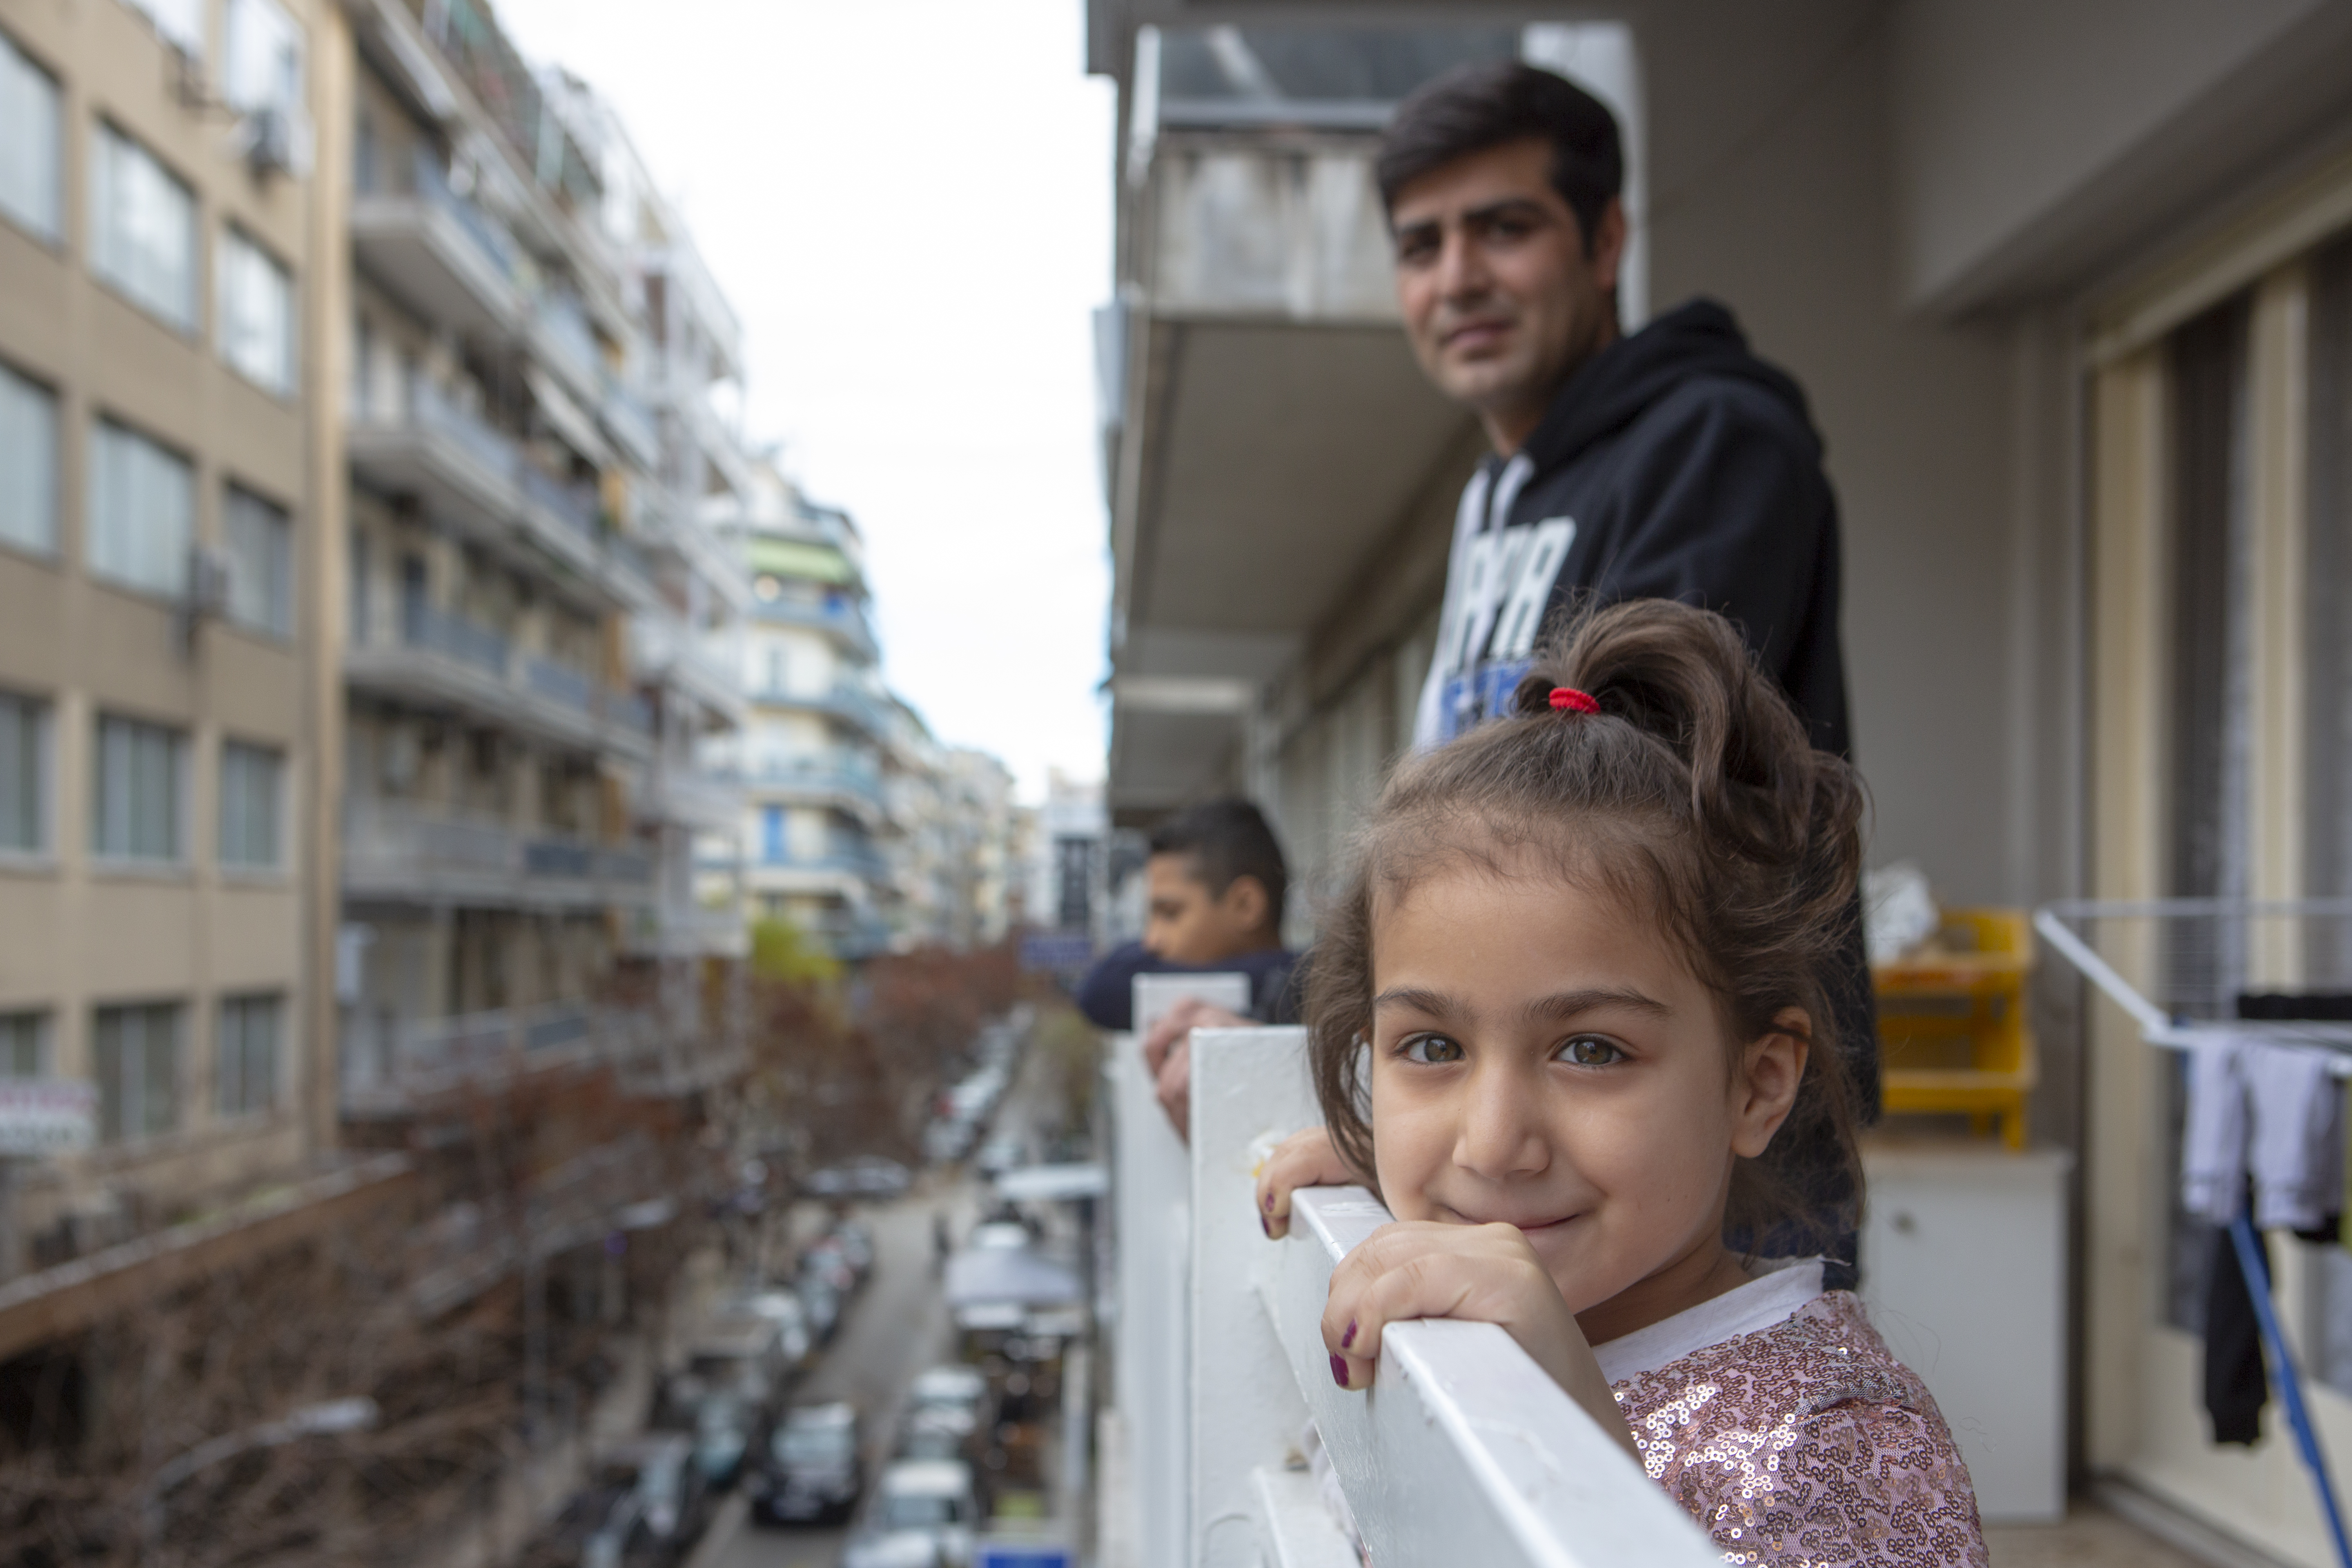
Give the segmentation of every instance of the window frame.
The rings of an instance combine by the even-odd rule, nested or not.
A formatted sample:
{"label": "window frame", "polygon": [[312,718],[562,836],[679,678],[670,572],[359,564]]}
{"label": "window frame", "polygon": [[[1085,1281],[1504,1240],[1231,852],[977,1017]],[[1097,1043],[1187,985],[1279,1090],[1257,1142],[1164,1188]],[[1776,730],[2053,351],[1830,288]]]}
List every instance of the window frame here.
{"label": "window frame", "polygon": [[[202,331],[203,284],[202,204],[194,186],[146,143],[106,117],[96,121],[89,161],[89,208],[86,216],[88,264],[92,277],[144,315],[186,338],[196,339]],[[118,247],[131,244],[127,237],[117,239],[113,223],[117,204],[109,200],[115,179],[113,158],[118,146],[143,160],[162,181],[184,199],[184,248],[187,276],[177,291],[183,298],[173,302],[148,295],[146,284],[124,265],[137,259],[118,254]],[[185,313],[176,317],[168,310],[175,302]]]}
{"label": "window frame", "polygon": [[[37,1081],[51,1077],[54,1069],[54,1026],[52,1010],[45,1006],[0,1009],[0,1082]],[[16,1026],[28,1019],[31,1025],[30,1037],[33,1048],[32,1071],[25,1075],[13,1072],[9,1060],[8,1039]]]}
{"label": "window frame", "polygon": [[14,396],[19,388],[26,396],[27,405],[40,407],[46,414],[46,539],[39,542],[7,531],[4,522],[0,522],[0,548],[45,563],[55,563],[59,554],[63,486],[62,400],[56,384],[26,372],[9,360],[0,359],[0,396]]}
{"label": "window frame", "polygon": [[[185,729],[104,710],[92,716],[90,856],[95,864],[112,870],[183,872],[189,867],[190,736]],[[108,800],[108,729],[119,725],[136,737],[140,731],[170,742],[169,851],[162,856],[107,847],[104,839],[111,815]],[[126,829],[135,839],[136,826]]]}
{"label": "window frame", "polygon": [[[231,570],[225,616],[229,624],[243,631],[289,643],[295,639],[298,611],[296,526],[292,512],[255,488],[232,479],[222,486],[221,530],[223,548]],[[277,559],[262,563],[264,581],[258,590],[267,600],[261,619],[249,618],[239,612],[240,582],[247,565],[236,531],[247,517],[257,517],[259,523],[276,530],[274,541],[281,548]]]}
{"label": "window frame", "polygon": [[[286,994],[279,990],[224,994],[215,1007],[213,1110],[222,1120],[239,1120],[271,1116],[280,1108],[288,1008]],[[269,1023],[261,1078],[265,1089],[257,1100],[252,1092],[252,1020],[265,1016]],[[232,1043],[231,1018],[237,1019],[237,1032]]]}
{"label": "window frame", "polygon": [[[194,458],[128,422],[100,412],[90,419],[83,516],[82,563],[93,579],[121,590],[179,604],[184,602],[189,592],[190,556],[196,541],[198,468]],[[120,439],[131,450],[142,448],[175,466],[186,482],[180,488],[186,502],[175,550],[175,579],[167,585],[163,580],[147,580],[100,558],[101,544],[115,542],[117,529],[102,525],[101,500],[110,489],[100,478],[110,442]],[[125,552],[134,557],[141,552],[131,547]]]}
{"label": "window frame", "polygon": [[[224,873],[247,878],[279,878],[288,870],[286,787],[288,757],[284,747],[224,736],[218,749],[215,861]],[[255,774],[254,759],[265,763],[269,792],[268,858],[258,860],[231,856],[231,761],[233,752],[243,759],[236,772],[247,784]]]}
{"label": "window frame", "polygon": [[[238,224],[227,223],[221,226],[215,241],[214,337],[222,362],[249,385],[284,402],[293,400],[299,380],[299,296],[293,268]],[[232,338],[239,329],[236,296],[245,277],[264,275],[280,285],[281,341],[276,346],[278,362],[273,380],[244,363]]]}
{"label": "window frame", "polygon": [[13,689],[0,689],[0,705],[24,709],[30,718],[33,843],[24,846],[0,843],[0,865],[45,866],[55,862],[56,793],[54,729],[55,704],[52,700]]}
{"label": "window frame", "polygon": [[65,98],[60,76],[22,45],[12,33],[0,28],[0,72],[20,69],[47,89],[47,213],[45,226],[37,215],[20,209],[0,193],[0,220],[51,251],[61,250],[64,243],[66,163]]}
{"label": "window frame", "polygon": [[[132,1148],[173,1135],[184,1128],[186,1101],[187,1006],[181,999],[157,1001],[110,1002],[93,1005],[90,1016],[90,1058],[92,1078],[99,1089],[98,1138],[102,1148]],[[157,1077],[152,1058],[153,1036],[149,1027],[160,1014],[170,1025],[163,1043],[168,1056],[169,1107],[166,1121],[155,1125],[150,1113],[148,1092]],[[141,1017],[139,1070],[134,1076],[122,1070],[121,1032],[110,1043],[105,1036],[109,1015]],[[110,1083],[115,1089],[115,1117],[109,1118],[108,1089]],[[109,1043],[114,1047],[114,1070],[110,1074],[106,1058]]]}

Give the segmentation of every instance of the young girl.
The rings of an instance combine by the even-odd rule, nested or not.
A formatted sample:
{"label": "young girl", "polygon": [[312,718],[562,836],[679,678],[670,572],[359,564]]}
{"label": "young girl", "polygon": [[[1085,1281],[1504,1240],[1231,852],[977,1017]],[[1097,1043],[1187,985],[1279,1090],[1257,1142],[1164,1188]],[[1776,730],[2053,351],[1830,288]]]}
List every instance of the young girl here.
{"label": "young girl", "polygon": [[1286,1234],[1293,1188],[1370,1179],[1395,1216],[1335,1270],[1322,1328],[1342,1387],[1369,1388],[1389,1322],[1446,1316],[1500,1324],[1701,1523],[1734,1563],[1767,1564],[1985,1564],[1971,1481],[1929,1393],[1887,1350],[1850,1293],[1822,1290],[1822,1261],[1743,1258],[1723,1238],[1837,1221],[1774,1173],[1767,1150],[1800,1139],[1841,1150],[1858,1194],[1852,1127],[1821,982],[1851,908],[1860,853],[1861,789],[1847,764],[1811,748],[1798,718],[1718,616],[1647,600],[1596,612],[1549,645],[1516,693],[1513,715],[1402,766],[1370,815],[1354,879],[1313,950],[1306,1008],[1324,1127],[1292,1138],[1264,1167],[1257,1197],[1270,1235]]}

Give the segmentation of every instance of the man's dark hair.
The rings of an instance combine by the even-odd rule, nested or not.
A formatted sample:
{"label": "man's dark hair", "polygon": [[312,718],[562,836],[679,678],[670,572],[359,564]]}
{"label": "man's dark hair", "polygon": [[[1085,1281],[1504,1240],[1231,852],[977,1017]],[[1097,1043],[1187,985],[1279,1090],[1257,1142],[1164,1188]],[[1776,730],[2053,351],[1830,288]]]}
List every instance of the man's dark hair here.
{"label": "man's dark hair", "polygon": [[1558,75],[1510,58],[1459,66],[1420,89],[1400,105],[1385,131],[1376,164],[1376,181],[1389,214],[1405,184],[1468,155],[1530,138],[1549,142],[1553,151],[1550,181],[1579,222],[1587,255],[1592,251],[1602,214],[1622,189],[1623,164],[1620,129],[1612,112],[1593,96]]}
{"label": "man's dark hair", "polygon": [[1223,896],[1237,876],[1255,877],[1267,894],[1269,924],[1279,931],[1286,895],[1287,873],[1284,854],[1269,826],[1255,804],[1239,797],[1223,797],[1191,807],[1160,824],[1149,837],[1150,854],[1180,854],[1191,858],[1198,877],[1213,898]]}

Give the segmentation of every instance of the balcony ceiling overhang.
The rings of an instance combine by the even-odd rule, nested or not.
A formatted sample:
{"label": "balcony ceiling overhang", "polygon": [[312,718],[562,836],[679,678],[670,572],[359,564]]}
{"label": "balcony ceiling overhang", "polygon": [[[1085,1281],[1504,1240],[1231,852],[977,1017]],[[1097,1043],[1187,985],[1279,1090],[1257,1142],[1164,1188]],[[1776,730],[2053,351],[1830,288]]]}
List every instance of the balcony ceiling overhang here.
{"label": "balcony ceiling overhang", "polygon": [[454,218],[423,200],[407,196],[369,195],[354,200],[351,224],[352,247],[361,268],[429,319],[488,341],[504,341],[517,331],[525,317],[522,294],[473,243]]}
{"label": "balcony ceiling overhang", "polygon": [[1369,555],[1395,530],[1413,501],[1455,458],[1469,415],[1440,395],[1422,375],[1398,327],[1391,322],[1336,323],[1175,318],[1150,321],[1144,334],[1146,396],[1134,529],[1117,563],[1129,642],[1140,628],[1302,636],[1328,616]]}

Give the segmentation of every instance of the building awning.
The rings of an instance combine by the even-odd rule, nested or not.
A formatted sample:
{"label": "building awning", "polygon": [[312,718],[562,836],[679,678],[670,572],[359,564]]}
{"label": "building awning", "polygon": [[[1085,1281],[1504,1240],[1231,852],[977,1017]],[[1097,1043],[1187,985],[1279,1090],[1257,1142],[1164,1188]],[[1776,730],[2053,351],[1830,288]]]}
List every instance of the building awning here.
{"label": "building awning", "polygon": [[856,568],[841,551],[828,544],[767,538],[753,538],[750,548],[751,563],[755,572],[835,585],[850,584],[857,580]]}
{"label": "building awning", "polygon": [[1083,1300],[1083,1285],[1073,1270],[1026,1248],[981,1248],[959,1252],[949,1258],[945,1272],[945,1299],[951,1309],[981,1305],[1059,1305]]}

